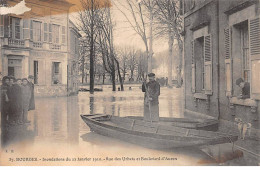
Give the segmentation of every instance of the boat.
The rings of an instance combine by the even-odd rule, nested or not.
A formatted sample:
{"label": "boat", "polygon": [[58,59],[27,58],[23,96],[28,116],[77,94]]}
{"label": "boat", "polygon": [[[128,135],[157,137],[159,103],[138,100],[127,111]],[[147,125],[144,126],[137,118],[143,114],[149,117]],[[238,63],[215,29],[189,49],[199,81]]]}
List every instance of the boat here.
{"label": "boat", "polygon": [[[170,125],[178,127],[193,129],[205,130],[210,131],[217,131],[218,129],[218,120],[214,119],[198,119],[182,118],[164,117],[160,117],[159,119],[159,123],[163,125]],[[141,116],[127,116],[127,118],[138,120],[143,120],[143,117]]]}
{"label": "boat", "polygon": [[227,143],[232,143],[238,140],[238,136],[233,135],[210,131],[191,129],[179,127],[168,125],[163,125],[159,123],[140,120],[136,119],[132,119],[127,117],[121,117],[104,114],[91,114],[89,115],[81,115],[81,117],[85,123],[89,126],[91,132],[95,132],[102,135],[114,138],[130,143],[154,149],[168,149],[186,147],[198,147],[208,145],[213,145]]}

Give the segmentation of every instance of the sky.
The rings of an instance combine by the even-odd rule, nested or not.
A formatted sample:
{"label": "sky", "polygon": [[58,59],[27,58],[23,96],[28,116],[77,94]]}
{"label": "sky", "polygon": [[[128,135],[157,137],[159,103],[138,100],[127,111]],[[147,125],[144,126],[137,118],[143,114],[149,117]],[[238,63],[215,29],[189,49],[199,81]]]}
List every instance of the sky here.
{"label": "sky", "polygon": [[[112,6],[111,11],[112,15],[112,19],[115,24],[114,29],[114,43],[116,47],[127,46],[133,46],[139,49],[145,50],[145,47],[143,42],[139,35],[136,34],[136,33],[127,21],[125,17],[122,13],[118,8],[122,9],[124,8],[117,3],[118,5],[117,7],[114,5]],[[167,40],[163,39],[159,40],[154,40],[153,43],[153,49],[154,53],[156,53],[164,51],[168,49],[168,44]],[[77,15],[77,12],[72,12],[76,10],[80,7],[80,0],[66,0],[69,2],[75,4],[70,10],[71,12],[70,18],[75,22],[77,22],[75,19]],[[125,0],[120,0],[120,3],[125,3]],[[124,10],[128,16],[131,14]],[[114,4],[117,0],[112,0]]]}

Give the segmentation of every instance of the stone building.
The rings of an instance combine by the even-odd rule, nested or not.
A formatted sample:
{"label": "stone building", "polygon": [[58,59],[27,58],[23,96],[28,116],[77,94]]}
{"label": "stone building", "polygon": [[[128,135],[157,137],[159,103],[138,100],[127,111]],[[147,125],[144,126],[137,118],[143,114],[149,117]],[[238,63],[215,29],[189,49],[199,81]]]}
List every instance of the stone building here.
{"label": "stone building", "polygon": [[[69,93],[77,90],[77,84],[75,84],[72,75],[77,71],[77,65],[75,61],[78,57],[75,50],[78,45],[77,37],[80,37],[77,30],[69,19],[69,8],[73,5],[64,0],[25,0],[26,8],[27,6],[31,10],[20,15],[11,14],[0,16],[0,51],[1,55],[0,66],[1,66],[0,71],[3,75],[12,75],[18,78],[28,77],[28,75],[34,75],[35,91],[36,96],[63,96]],[[9,7],[13,6],[20,2],[20,0],[15,0],[11,1],[7,1]]]}
{"label": "stone building", "polygon": [[[259,137],[260,125],[259,119],[260,113],[260,23],[259,16],[260,10],[259,5],[259,1],[251,0],[232,0],[228,1],[222,0],[184,0],[184,54],[185,94],[185,113],[216,118],[220,120],[232,129],[237,129],[235,124],[239,121],[252,130],[246,133],[251,137]],[[246,82],[250,83],[250,98],[244,99],[238,99],[237,96],[241,93],[241,89],[236,85],[236,79],[243,78]]]}

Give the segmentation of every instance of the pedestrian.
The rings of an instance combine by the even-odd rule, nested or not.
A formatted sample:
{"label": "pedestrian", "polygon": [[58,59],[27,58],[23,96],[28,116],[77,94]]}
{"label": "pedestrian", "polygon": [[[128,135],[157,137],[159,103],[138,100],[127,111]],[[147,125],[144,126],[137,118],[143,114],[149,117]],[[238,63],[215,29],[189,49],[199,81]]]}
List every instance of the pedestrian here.
{"label": "pedestrian", "polygon": [[7,95],[9,99],[8,117],[8,120],[9,124],[13,125],[16,124],[16,118],[17,108],[16,104],[17,100],[17,86],[15,84],[15,78],[13,76],[9,76],[9,86],[7,90]]}
{"label": "pedestrian", "polygon": [[10,83],[12,83],[9,90],[11,92],[8,94],[10,97],[10,108],[12,119],[12,124],[22,124],[22,118],[21,120],[22,112],[22,98],[21,83],[21,79],[15,79],[14,77],[10,77]]}
{"label": "pedestrian", "polygon": [[22,91],[21,89],[22,81],[19,77],[17,80],[16,78],[16,85],[18,86],[17,89],[17,104],[18,108],[17,106],[18,109],[16,117],[18,122],[16,123],[20,124],[23,124],[22,113],[23,115],[22,110],[22,102],[23,104],[22,99]]}
{"label": "pedestrian", "polygon": [[29,109],[28,108],[29,112],[31,110],[35,110],[35,105],[34,90],[34,86],[33,79],[34,81],[34,76],[30,75],[29,74],[28,79],[29,83],[28,83],[30,87],[31,91],[31,95]]}
{"label": "pedestrian", "polygon": [[241,89],[241,94],[236,98],[240,99],[243,99],[250,98],[250,83],[246,82],[243,82],[245,81],[241,78],[238,78],[236,81],[236,85],[238,85]]}
{"label": "pedestrian", "polygon": [[6,125],[8,121],[7,119],[8,119],[9,103],[9,99],[7,93],[9,86],[9,81],[10,81],[8,76],[4,76],[2,80],[1,91],[1,125],[2,127],[6,126]]}
{"label": "pedestrian", "polygon": [[160,84],[156,81],[155,80],[155,75],[154,73],[150,73],[149,75],[148,73],[149,81],[147,84],[144,80],[144,82],[142,86],[142,91],[145,92],[144,101],[144,120],[147,121],[155,121],[153,122],[159,121],[159,100],[158,98],[160,94]]}
{"label": "pedestrian", "polygon": [[21,89],[22,93],[22,118],[24,123],[30,123],[27,118],[28,114],[29,107],[31,98],[31,86],[30,88],[29,83],[27,79],[25,78],[23,78],[22,81]]}

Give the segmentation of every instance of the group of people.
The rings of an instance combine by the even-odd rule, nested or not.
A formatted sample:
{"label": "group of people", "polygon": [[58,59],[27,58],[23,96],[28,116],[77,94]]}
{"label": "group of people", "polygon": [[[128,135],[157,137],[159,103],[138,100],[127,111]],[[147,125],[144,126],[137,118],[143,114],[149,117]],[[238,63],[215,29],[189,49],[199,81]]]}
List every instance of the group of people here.
{"label": "group of people", "polygon": [[27,118],[29,109],[30,110],[34,110],[35,108],[34,93],[34,85],[32,81],[33,81],[34,77],[31,75],[27,78],[19,79],[15,79],[15,77],[11,76],[4,76],[2,80],[1,91],[1,108],[2,124],[4,125],[8,124],[9,125],[20,125],[28,123],[30,123]]}

